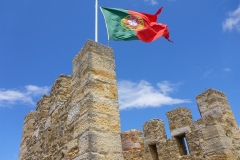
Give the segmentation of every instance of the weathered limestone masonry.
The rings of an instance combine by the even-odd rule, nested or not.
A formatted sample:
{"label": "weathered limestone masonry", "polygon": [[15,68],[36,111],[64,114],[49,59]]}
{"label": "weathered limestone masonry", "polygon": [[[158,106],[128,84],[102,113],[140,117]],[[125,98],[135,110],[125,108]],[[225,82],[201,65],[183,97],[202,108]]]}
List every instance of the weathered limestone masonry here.
{"label": "weathered limestone masonry", "polygon": [[73,61],[73,72],[71,76],[61,75],[55,81],[51,89],[50,95],[44,95],[37,104],[36,111],[32,111],[25,117],[22,137],[20,149],[19,160],[126,160],[240,160],[240,132],[232,111],[229,105],[225,94],[214,89],[210,89],[196,97],[199,110],[202,118],[193,122],[190,110],[184,107],[180,107],[168,112],[167,115],[172,138],[168,139],[167,138],[163,120],[153,119],[146,122],[143,126],[143,131],[137,130],[130,130],[120,134],[120,126],[119,111],[114,58],[112,49],[89,40],[78,54]]}
{"label": "weathered limestone masonry", "polygon": [[[196,121],[192,121],[192,116],[190,110],[184,107],[177,108],[171,111],[167,112],[167,115],[172,138],[168,139],[167,140],[163,121],[158,119],[153,119],[145,123],[143,127],[144,137],[140,134],[135,133],[141,133],[141,131],[133,130],[122,133],[123,154],[125,160],[240,160],[240,132],[232,111],[229,105],[225,94],[219,91],[212,89],[210,89],[196,97],[198,108],[202,117],[202,118]],[[140,144],[144,142],[144,147],[140,147]]]}
{"label": "weathered limestone masonry", "polygon": [[32,111],[25,117],[21,145],[20,149],[19,160],[123,160],[120,132],[120,124],[118,100],[114,57],[112,49],[89,40],[78,54],[73,61],[73,71],[72,76],[61,75],[57,79],[52,87],[50,95],[44,95],[37,105],[36,111]]}

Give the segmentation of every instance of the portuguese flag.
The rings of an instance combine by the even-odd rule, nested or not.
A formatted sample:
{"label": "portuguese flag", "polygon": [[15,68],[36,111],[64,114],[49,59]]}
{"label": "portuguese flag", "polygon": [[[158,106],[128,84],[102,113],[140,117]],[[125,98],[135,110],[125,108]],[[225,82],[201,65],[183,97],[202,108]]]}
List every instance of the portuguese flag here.
{"label": "portuguese flag", "polygon": [[163,7],[158,10],[156,14],[153,15],[134,11],[115,8],[110,8],[100,7],[104,17],[107,27],[108,35],[108,39],[113,40],[120,41],[137,40],[141,40],[145,42],[151,42],[162,36],[166,38],[168,41],[172,42],[169,38],[169,33],[167,25],[155,22],[157,21],[157,17],[161,12]]}

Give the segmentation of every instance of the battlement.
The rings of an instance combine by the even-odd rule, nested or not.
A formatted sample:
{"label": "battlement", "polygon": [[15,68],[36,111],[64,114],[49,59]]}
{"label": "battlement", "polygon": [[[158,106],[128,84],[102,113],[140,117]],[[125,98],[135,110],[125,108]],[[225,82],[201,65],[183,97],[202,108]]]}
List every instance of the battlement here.
{"label": "battlement", "polygon": [[199,109],[202,114],[202,118],[196,121],[192,121],[191,111],[187,108],[181,107],[174,109],[166,113],[172,137],[167,140],[164,125],[164,121],[157,119],[153,119],[147,122],[143,126],[144,138],[144,149],[136,151],[132,149],[127,150],[123,150],[124,159],[129,160],[146,160],[150,159],[155,160],[167,160],[172,159],[193,160],[197,159],[202,160],[216,160],[220,159],[225,160],[236,160],[240,158],[240,132],[238,128],[233,114],[227,100],[226,95],[222,92],[213,89],[209,89],[196,97]]}
{"label": "battlement", "polygon": [[170,126],[171,136],[175,136],[179,135],[184,134],[187,132],[192,132],[190,131],[194,130],[194,127],[192,119],[192,115],[190,110],[184,107],[180,107],[166,113],[168,118],[168,121]]}
{"label": "battlement", "polygon": [[144,140],[142,134],[143,134],[141,130],[137,130],[133,129],[133,130],[126,131],[122,133],[121,134],[122,147],[123,151],[136,150],[140,150],[144,148]]}
{"label": "battlement", "polygon": [[221,114],[225,111],[227,111],[227,110],[231,112],[230,105],[229,107],[228,101],[225,94],[224,93],[213,89],[209,89],[209,90],[201,94],[196,97],[198,108],[202,117],[205,117],[210,114]]}
{"label": "battlement", "polygon": [[201,115],[201,119],[193,121],[191,111],[185,107],[180,107],[167,112],[168,122],[172,138],[168,139],[166,133],[163,121],[155,118],[148,121],[143,125],[143,131],[139,130],[131,130],[120,133],[120,122],[118,96],[116,81],[115,64],[113,50],[108,47],[92,41],[88,40],[82,49],[73,59],[73,67],[72,76],[60,75],[55,81],[52,87],[49,95],[44,95],[37,103],[36,111],[31,111],[24,119],[23,131],[19,156],[19,160],[32,160],[36,159],[47,160],[51,159],[58,160],[147,160],[232,160],[236,160],[240,159],[240,132],[225,94],[222,92],[210,89],[197,96],[197,105]]}
{"label": "battlement", "polygon": [[24,119],[24,123],[29,122],[27,121],[32,120],[36,119],[37,113],[38,112],[33,111],[29,111],[31,112],[27,114]]}
{"label": "battlement", "polygon": [[24,123],[21,147],[20,148],[19,160],[46,159],[73,159],[77,160],[84,159],[114,159],[119,160],[123,159],[120,132],[120,124],[118,100],[115,69],[115,63],[112,49],[92,41],[88,40],[84,46],[73,61],[73,72],[71,76],[61,75],[57,78],[51,88],[50,95],[45,95],[37,102],[36,112],[30,112],[26,117]]}
{"label": "battlement", "polygon": [[49,108],[50,99],[50,95],[43,95],[43,96],[37,103],[36,111],[48,110]]}

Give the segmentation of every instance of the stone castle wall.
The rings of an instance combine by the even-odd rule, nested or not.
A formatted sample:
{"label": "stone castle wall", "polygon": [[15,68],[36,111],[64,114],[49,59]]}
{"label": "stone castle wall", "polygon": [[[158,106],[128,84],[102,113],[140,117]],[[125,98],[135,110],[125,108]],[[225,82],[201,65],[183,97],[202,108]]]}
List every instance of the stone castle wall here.
{"label": "stone castle wall", "polygon": [[167,138],[163,120],[153,119],[146,122],[143,126],[143,131],[137,130],[132,130],[120,133],[120,122],[117,90],[114,57],[112,49],[89,40],[78,54],[73,60],[73,71],[71,76],[61,75],[57,78],[52,87],[49,95],[44,95],[37,104],[36,111],[32,111],[25,117],[19,156],[19,160],[126,160],[240,160],[240,132],[226,97],[224,93],[211,89],[197,96],[197,104],[202,118],[196,121],[192,121],[192,116],[190,110],[184,107],[177,108],[171,111],[167,112],[168,121],[172,138],[168,139]]}
{"label": "stone castle wall", "polygon": [[83,48],[73,60],[73,72],[71,76],[60,75],[56,80],[51,89],[50,95],[46,95],[38,102],[36,111],[32,111],[25,117],[20,151],[19,160],[63,160],[67,159],[72,160],[97,160],[101,159],[118,160],[123,160],[120,133],[120,124],[117,87],[116,83],[115,64],[113,52],[111,48],[99,44],[92,41],[88,41]]}
{"label": "stone castle wall", "polygon": [[[144,143],[144,148],[135,148],[132,146],[138,146],[133,139],[128,139],[128,144],[134,144],[126,150],[125,147],[126,142],[122,142],[123,144],[123,154],[125,160],[240,160],[240,131],[228,102],[225,94],[219,91],[212,89],[210,89],[196,97],[199,110],[202,118],[196,121],[192,121],[192,116],[190,110],[184,107],[177,108],[166,113],[168,118],[168,121],[172,138],[168,139],[166,137],[163,121],[158,119],[153,119],[147,122],[143,125],[144,137],[140,133],[136,139],[142,139],[141,143]],[[133,130],[122,133],[122,137],[132,132],[141,132],[139,131]],[[125,137],[121,139],[125,141]]]}

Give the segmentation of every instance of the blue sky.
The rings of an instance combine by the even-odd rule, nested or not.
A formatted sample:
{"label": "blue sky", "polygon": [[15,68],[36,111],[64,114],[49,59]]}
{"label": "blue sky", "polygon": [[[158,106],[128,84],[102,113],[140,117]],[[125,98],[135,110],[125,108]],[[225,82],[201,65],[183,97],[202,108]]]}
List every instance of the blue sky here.
{"label": "blue sky", "polygon": [[[110,40],[110,45],[113,49],[115,55],[117,79],[119,87],[119,94],[122,131],[133,129],[142,129],[142,125],[148,120],[155,118],[164,120],[167,133],[169,138],[169,129],[167,121],[166,112],[180,106],[188,107],[192,112],[194,121],[200,118],[197,108],[195,97],[206,89],[213,88],[225,92],[239,125],[240,125],[239,107],[240,87],[240,11],[240,0],[197,0],[191,1],[165,0],[99,0],[100,6],[129,9],[154,14],[160,7],[164,7],[162,12],[158,17],[158,22],[167,24],[170,32],[170,38],[174,43],[169,42],[162,37],[151,43],[146,43],[139,41],[118,42]],[[83,1],[75,0],[68,1],[58,0],[49,1],[45,0],[38,1],[26,0],[1,0],[0,5],[0,160],[15,160],[18,156],[24,116],[31,110],[35,110],[36,103],[44,93],[49,93],[49,89],[57,77],[61,74],[71,75],[72,69],[72,60],[88,39],[94,40],[94,0]],[[107,33],[103,17],[99,10],[99,42],[108,46]]]}

